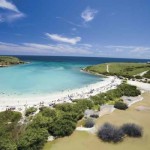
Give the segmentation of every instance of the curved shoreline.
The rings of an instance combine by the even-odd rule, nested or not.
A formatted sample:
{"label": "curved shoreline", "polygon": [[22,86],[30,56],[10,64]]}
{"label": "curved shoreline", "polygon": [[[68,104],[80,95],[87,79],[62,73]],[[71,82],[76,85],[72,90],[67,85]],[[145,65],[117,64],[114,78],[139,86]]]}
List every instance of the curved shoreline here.
{"label": "curved shoreline", "polygon": [[88,85],[85,87],[77,89],[70,90],[62,92],[55,93],[46,95],[32,96],[20,97],[22,96],[10,96],[4,95],[0,96],[0,111],[3,111],[7,109],[5,108],[12,108],[19,109],[19,107],[21,111],[28,107],[32,106],[39,107],[42,105],[47,106],[51,106],[54,104],[62,103],[67,102],[72,102],[72,100],[77,99],[88,98],[91,96],[93,96],[101,92],[105,92],[111,89],[112,89],[116,88],[120,83],[121,85],[121,80],[116,77],[110,76],[103,81]]}

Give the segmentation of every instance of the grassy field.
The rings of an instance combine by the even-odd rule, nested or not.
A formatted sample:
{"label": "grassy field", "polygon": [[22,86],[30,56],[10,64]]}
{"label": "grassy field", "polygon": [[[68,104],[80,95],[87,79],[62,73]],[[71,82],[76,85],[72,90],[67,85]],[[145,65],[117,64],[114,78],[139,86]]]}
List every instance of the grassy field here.
{"label": "grassy field", "polygon": [[[150,70],[150,64],[142,63],[109,63],[105,64],[101,64],[87,67],[87,68],[84,69],[87,71],[94,72],[102,74],[108,73],[106,72],[109,71],[109,73],[120,75],[129,75],[131,76],[136,75],[145,71],[146,71]],[[108,69],[107,71],[107,67],[108,65]]]}
{"label": "grassy field", "polygon": [[107,150],[149,150],[150,148],[150,128],[150,111],[137,111],[136,108],[138,106],[149,106],[150,108],[150,101],[149,96],[150,98],[150,92],[149,94],[148,92],[143,94],[144,98],[144,100],[135,104],[133,104],[130,108],[125,111],[117,110],[115,110],[112,114],[104,116],[96,120],[96,126],[100,126],[106,122],[113,123],[111,124],[121,125],[124,123],[134,123],[138,124],[143,127],[144,133],[143,137],[141,138],[132,138],[126,137],[123,142],[117,144],[109,143],[102,142],[102,141],[98,139],[96,135],[91,134],[84,132],[75,131],[71,136],[59,139],[56,140],[52,142],[48,142],[45,146],[43,150],[98,150],[102,149]]}
{"label": "grassy field", "polygon": [[0,56],[0,65],[3,66],[7,66],[11,65],[24,63],[24,62],[17,58],[18,57],[6,56]]}

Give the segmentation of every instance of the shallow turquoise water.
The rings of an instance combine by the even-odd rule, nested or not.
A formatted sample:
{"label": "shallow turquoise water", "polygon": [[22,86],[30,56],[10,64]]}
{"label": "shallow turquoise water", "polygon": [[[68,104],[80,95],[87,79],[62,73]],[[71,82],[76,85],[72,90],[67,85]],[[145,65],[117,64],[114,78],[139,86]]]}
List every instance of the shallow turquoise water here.
{"label": "shallow turquoise water", "polygon": [[0,68],[0,94],[4,93],[9,95],[10,94],[15,94],[20,95],[25,94],[46,94],[54,92],[56,92],[69,89],[79,88],[87,85],[93,83],[95,83],[102,80],[102,78],[84,73],[79,70],[87,65],[79,64],[79,63],[62,62],[32,61],[31,63],[22,65],[18,65],[4,68]]}
{"label": "shallow turquoise water", "polygon": [[89,84],[95,83],[99,81],[104,80],[102,78],[84,73],[80,71],[80,69],[86,66],[91,65],[109,62],[146,62],[150,60],[134,59],[111,58],[81,57],[76,57],[56,56],[16,56],[22,59],[22,60],[32,62],[28,64],[12,66],[13,67],[0,68],[0,95],[6,94],[9,95],[15,94],[20,95],[25,94],[23,95],[28,95],[35,94],[33,95],[41,94],[45,94],[62,91],[64,90],[71,89],[80,88],[85,86]]}

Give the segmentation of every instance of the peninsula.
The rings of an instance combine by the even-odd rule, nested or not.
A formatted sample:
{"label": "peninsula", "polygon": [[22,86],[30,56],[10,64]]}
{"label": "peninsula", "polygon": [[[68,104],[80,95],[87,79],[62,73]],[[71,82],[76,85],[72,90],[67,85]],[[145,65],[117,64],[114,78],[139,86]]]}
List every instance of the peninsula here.
{"label": "peninsula", "polygon": [[7,67],[13,65],[22,64],[26,63],[25,62],[16,57],[12,56],[0,56],[0,67]]}
{"label": "peninsula", "polygon": [[150,74],[149,76],[150,72],[150,64],[148,63],[103,63],[105,64],[92,65],[94,66],[89,66],[83,69],[83,71],[84,71],[95,74],[99,74],[109,76],[114,76],[114,75],[119,77],[120,78],[125,78],[135,80],[139,80],[143,82],[148,82],[149,84]]}

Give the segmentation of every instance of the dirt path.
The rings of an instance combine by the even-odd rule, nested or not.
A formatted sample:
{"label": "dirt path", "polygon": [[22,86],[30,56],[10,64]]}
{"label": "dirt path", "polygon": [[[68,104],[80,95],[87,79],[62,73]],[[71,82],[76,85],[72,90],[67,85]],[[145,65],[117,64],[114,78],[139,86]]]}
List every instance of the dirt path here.
{"label": "dirt path", "polygon": [[148,72],[148,71],[149,70],[145,71],[139,74],[138,75],[142,76]]}
{"label": "dirt path", "polygon": [[107,69],[106,69],[108,73],[109,71],[109,65],[107,65]]}

